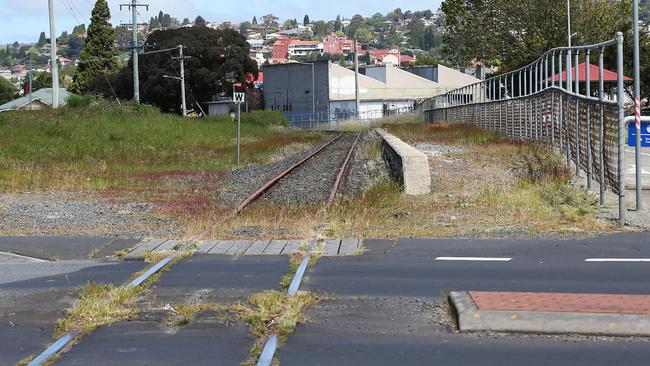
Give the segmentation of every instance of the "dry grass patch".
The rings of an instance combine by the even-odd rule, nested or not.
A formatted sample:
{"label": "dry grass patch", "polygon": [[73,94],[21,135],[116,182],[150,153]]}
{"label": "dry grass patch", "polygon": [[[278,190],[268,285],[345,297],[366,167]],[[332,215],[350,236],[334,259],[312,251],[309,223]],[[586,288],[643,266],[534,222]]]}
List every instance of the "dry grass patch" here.
{"label": "dry grass patch", "polygon": [[[521,233],[572,232],[602,232],[611,230],[610,226],[596,219],[598,207],[596,197],[570,184],[570,172],[564,165],[560,156],[553,150],[539,144],[526,144],[507,140],[499,134],[464,125],[441,125],[414,124],[386,126],[390,131],[411,144],[432,144],[439,152],[430,157],[433,193],[417,197],[403,195],[395,183],[381,183],[359,197],[339,197],[329,215],[328,234],[335,237],[361,236],[366,237],[439,237],[470,236],[489,237]],[[450,152],[441,147],[455,147]]]}
{"label": "dry grass patch", "polygon": [[[251,239],[287,239],[311,237],[321,218],[324,207],[323,203],[288,205],[262,201],[256,201],[245,210],[237,216],[232,215],[226,220],[215,226],[211,220],[206,220],[192,229],[197,232],[207,231],[207,237],[218,239],[241,238],[240,230],[245,229],[251,231],[246,236]],[[256,231],[260,235],[255,235]]]}
{"label": "dry grass patch", "polygon": [[92,284],[87,284],[82,289],[80,294],[73,307],[66,311],[66,316],[58,321],[55,334],[57,337],[73,329],[81,329],[84,333],[88,333],[101,326],[121,321],[132,318],[138,314],[138,310],[127,305],[133,303],[142,290],[140,287],[134,288],[123,286]]}

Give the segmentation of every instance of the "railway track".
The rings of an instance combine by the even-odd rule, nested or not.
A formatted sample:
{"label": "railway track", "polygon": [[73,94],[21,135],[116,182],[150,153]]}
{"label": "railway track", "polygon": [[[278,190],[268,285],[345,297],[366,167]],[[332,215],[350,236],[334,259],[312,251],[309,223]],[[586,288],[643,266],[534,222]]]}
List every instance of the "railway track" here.
{"label": "railway track", "polygon": [[274,196],[283,197],[287,203],[300,202],[304,197],[312,198],[316,197],[326,201],[328,208],[332,204],[350,164],[352,157],[360,138],[361,134],[353,135],[339,134],[317,149],[269,180],[251,194],[237,206],[235,213],[238,214],[245,210],[252,203],[266,196]]}

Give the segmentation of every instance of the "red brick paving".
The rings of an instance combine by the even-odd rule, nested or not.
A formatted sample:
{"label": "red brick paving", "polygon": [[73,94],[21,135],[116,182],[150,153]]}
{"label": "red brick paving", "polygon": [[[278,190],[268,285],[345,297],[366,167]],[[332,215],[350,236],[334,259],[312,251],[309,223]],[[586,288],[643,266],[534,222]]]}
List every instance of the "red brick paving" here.
{"label": "red brick paving", "polygon": [[614,295],[590,294],[544,293],[490,292],[471,291],[470,294],[479,310],[512,311],[569,312],[650,315],[650,296],[642,295]]}

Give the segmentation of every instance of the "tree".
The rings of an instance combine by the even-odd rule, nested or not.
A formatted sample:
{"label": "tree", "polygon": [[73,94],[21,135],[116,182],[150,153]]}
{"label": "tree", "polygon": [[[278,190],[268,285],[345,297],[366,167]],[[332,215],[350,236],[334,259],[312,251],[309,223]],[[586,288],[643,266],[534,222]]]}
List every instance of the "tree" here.
{"label": "tree", "polygon": [[297,20],[295,19],[287,19],[283,24],[283,28],[288,29],[292,29],[297,28],[298,24]]}
{"label": "tree", "polygon": [[322,21],[317,21],[313,24],[312,29],[313,32],[315,37],[322,38],[328,35],[328,28],[327,23],[321,20]]}
{"label": "tree", "polygon": [[149,29],[152,30],[161,28],[161,25],[157,17],[152,17],[150,20],[149,25]]}
{"label": "tree", "polygon": [[73,36],[80,36],[86,32],[86,28],[85,24],[81,24],[74,27],[72,33]]}
{"label": "tree", "polygon": [[252,21],[252,25],[257,25],[258,23],[256,16],[254,16]]}
{"label": "tree", "polygon": [[[211,100],[213,95],[223,92],[231,96],[233,83],[245,83],[248,73],[258,74],[257,63],[249,57],[250,47],[243,35],[233,29],[215,30],[206,27],[186,27],[177,29],[163,30],[152,33],[147,42],[157,46],[152,50],[174,48],[180,44],[185,46],[184,55],[189,57],[185,62],[185,71],[188,100],[203,102]],[[177,63],[170,64],[170,52],[149,54],[140,61],[141,100],[159,107],[164,111],[173,111],[180,112],[180,90],[178,81],[164,78],[163,75],[177,75],[179,71]],[[132,98],[132,66],[130,62],[119,74],[111,77],[111,82],[120,98],[127,99]],[[104,77],[96,79],[97,91],[110,95],[112,94]]]}
{"label": "tree", "polygon": [[88,28],[88,35],[83,49],[80,54],[80,63],[75,73],[71,87],[72,91],[79,94],[85,93],[89,84],[97,74],[108,73],[115,72],[118,68],[114,46],[115,40],[115,33],[113,27],[110,22],[110,11],[106,0],[97,0],[91,15],[91,22]]}
{"label": "tree", "polygon": [[[440,7],[445,14],[446,30],[444,38],[445,50],[455,64],[464,64],[472,60],[479,60],[488,65],[500,65],[500,71],[513,70],[529,63],[550,48],[567,45],[566,26],[566,0],[445,0]],[[616,31],[624,31],[630,28],[630,16],[631,10],[629,1],[614,2],[599,0],[571,0],[573,29],[576,33],[574,40],[576,44],[588,44],[614,38]]]}
{"label": "tree", "polygon": [[311,23],[310,20],[309,16],[307,15],[305,15],[303,21],[303,25],[306,26]]}
{"label": "tree", "polygon": [[[47,72],[34,72],[32,75],[32,92],[45,88],[52,88],[52,77],[51,73]],[[29,81],[27,76],[23,82],[22,88],[24,89],[29,86]]]}
{"label": "tree", "polygon": [[190,20],[188,18],[184,18],[182,22],[182,24],[183,26],[191,24]]}
{"label": "tree", "polygon": [[202,26],[206,26],[206,21],[201,15],[197,16],[194,22],[194,25],[197,26],[201,27]]}
{"label": "tree", "polygon": [[414,18],[410,22],[407,27],[408,31],[408,35],[410,40],[410,45],[414,48],[419,48],[424,49],[425,47],[424,42],[426,29],[424,23],[419,19]]}
{"label": "tree", "polygon": [[38,47],[41,47],[45,45],[47,40],[45,32],[41,32],[37,44]]}
{"label": "tree", "polygon": [[338,15],[335,22],[334,29],[337,32],[339,32],[343,30],[342,22],[341,17],[342,16]]}
{"label": "tree", "polygon": [[251,27],[252,26],[250,22],[246,21],[240,24],[239,30],[241,34],[247,34]]}
{"label": "tree", "polygon": [[12,100],[17,91],[15,86],[8,80],[3,77],[0,77],[0,104],[4,104]]}

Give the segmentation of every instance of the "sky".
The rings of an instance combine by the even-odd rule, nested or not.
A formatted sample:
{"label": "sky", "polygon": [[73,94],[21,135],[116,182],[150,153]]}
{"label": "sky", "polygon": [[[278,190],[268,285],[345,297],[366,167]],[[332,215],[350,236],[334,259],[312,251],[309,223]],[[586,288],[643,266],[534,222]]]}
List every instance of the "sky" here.
{"label": "sky", "polygon": [[[149,11],[141,7],[138,22],[146,22],[161,10],[181,20],[186,17],[192,20],[199,14],[210,22],[220,22],[227,21],[240,22],[271,13],[283,19],[295,18],[301,21],[306,13],[313,20],[333,20],[338,15],[349,18],[356,14],[367,16],[379,12],[384,14],[398,7],[404,10],[437,10],[442,0],[383,0],[379,1],[343,0],[310,1],[300,0],[256,0],[238,1],[204,0],[137,0],[150,5]],[[19,42],[36,42],[41,31],[45,31],[49,38],[48,0],[0,0],[0,44]],[[60,34],[64,30],[71,31],[73,26],[80,23],[88,24],[92,7],[95,0],[53,0],[55,5],[56,34]],[[119,4],[132,2],[130,0],[108,0],[111,10],[113,24],[130,23],[130,12],[126,9],[119,11]]]}

